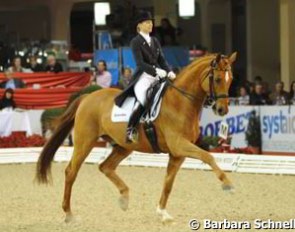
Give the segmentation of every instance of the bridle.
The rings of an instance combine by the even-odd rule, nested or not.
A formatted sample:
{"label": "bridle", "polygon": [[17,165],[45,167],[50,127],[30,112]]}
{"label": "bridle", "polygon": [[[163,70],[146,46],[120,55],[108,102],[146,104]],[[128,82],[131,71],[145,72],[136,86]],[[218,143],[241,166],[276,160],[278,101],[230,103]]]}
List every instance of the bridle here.
{"label": "bridle", "polygon": [[[205,77],[201,82],[202,84],[207,78],[208,76],[209,80],[209,95],[207,95],[206,106],[212,106],[215,104],[218,99],[229,98],[228,94],[222,94],[216,95],[215,91],[214,78],[214,71],[221,71],[228,72],[228,69],[219,69],[218,66],[219,61],[225,57],[225,56],[219,54],[211,63],[210,65],[210,69],[208,73]],[[193,94],[189,93],[182,89],[175,86],[172,81],[167,78],[166,81],[168,85],[175,89],[179,92],[185,97],[192,101],[194,101],[197,99]]]}
{"label": "bridle", "polygon": [[[201,83],[208,77],[209,79],[209,94],[207,97],[207,102],[206,100],[207,105],[212,106],[215,104],[218,99],[229,98],[229,95],[227,94],[222,94],[216,95],[215,91],[214,78],[214,71],[221,71],[228,72],[228,69],[222,69],[218,68],[218,63],[219,63],[218,57],[212,61],[210,67],[211,65],[211,67],[208,73]],[[219,59],[223,59],[224,57],[225,56],[221,56]]]}

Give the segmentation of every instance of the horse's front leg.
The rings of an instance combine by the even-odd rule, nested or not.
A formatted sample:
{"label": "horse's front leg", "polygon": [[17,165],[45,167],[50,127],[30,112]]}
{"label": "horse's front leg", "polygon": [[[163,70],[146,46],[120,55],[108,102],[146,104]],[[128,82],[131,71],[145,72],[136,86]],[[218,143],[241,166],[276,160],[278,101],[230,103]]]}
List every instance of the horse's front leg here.
{"label": "horse's front leg", "polygon": [[198,147],[186,139],[182,137],[178,136],[178,137],[172,139],[168,141],[169,150],[170,150],[172,155],[176,157],[187,157],[191,158],[198,159],[209,165],[218,178],[223,184],[222,185],[223,190],[227,190],[229,191],[233,190],[233,187],[231,182],[226,175],[219,167],[216,162],[213,156],[208,152]]}
{"label": "horse's front leg", "polygon": [[169,160],[167,168],[167,172],[165,178],[164,185],[161,196],[158,208],[157,207],[157,212],[162,218],[162,222],[166,223],[167,222],[173,221],[173,217],[169,215],[166,209],[167,202],[177,173],[181,166],[181,165],[185,159],[184,157],[174,157],[173,155],[169,154]]}

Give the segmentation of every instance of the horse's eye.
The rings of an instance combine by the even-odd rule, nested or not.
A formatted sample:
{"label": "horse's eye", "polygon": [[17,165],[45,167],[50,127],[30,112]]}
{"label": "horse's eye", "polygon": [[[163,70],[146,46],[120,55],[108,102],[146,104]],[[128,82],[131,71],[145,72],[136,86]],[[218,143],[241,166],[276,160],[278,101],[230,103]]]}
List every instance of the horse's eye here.
{"label": "horse's eye", "polygon": [[217,84],[221,83],[221,79],[222,78],[218,77],[216,79],[215,77],[215,81]]}

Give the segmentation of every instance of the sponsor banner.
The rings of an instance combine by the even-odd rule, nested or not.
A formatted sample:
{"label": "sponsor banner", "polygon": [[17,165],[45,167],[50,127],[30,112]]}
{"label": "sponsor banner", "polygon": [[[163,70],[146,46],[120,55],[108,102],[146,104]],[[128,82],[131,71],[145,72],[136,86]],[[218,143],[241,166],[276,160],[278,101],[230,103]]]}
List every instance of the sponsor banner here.
{"label": "sponsor banner", "polygon": [[163,50],[164,55],[169,65],[173,67],[184,67],[188,65],[189,63],[189,49],[185,47],[164,47]]}
{"label": "sponsor banner", "polygon": [[132,69],[134,73],[136,66],[132,51],[129,47],[124,47],[121,49],[122,53],[122,63],[123,67],[127,67]]}
{"label": "sponsor banner", "polygon": [[97,64],[99,60],[105,60],[106,64],[107,62],[107,67],[108,71],[112,74],[112,85],[116,85],[118,83],[119,75],[119,53],[118,49],[110,49],[106,50],[99,50],[95,51],[94,56],[94,62],[95,66]]}
{"label": "sponsor banner", "polygon": [[264,152],[283,152],[290,153],[295,152],[295,106],[261,106],[260,109],[260,114],[262,137],[262,148]]}
{"label": "sponsor banner", "polygon": [[232,136],[232,140],[231,145],[237,148],[247,147],[247,143],[245,139],[245,133],[247,129],[250,115],[254,111],[258,112],[259,108],[258,107],[250,106],[242,106],[244,107],[236,106],[229,106],[229,112],[226,116],[222,117],[214,114],[212,108],[204,108],[202,112],[200,123],[202,136],[219,136],[220,132],[221,125],[225,123],[228,125],[228,134]]}

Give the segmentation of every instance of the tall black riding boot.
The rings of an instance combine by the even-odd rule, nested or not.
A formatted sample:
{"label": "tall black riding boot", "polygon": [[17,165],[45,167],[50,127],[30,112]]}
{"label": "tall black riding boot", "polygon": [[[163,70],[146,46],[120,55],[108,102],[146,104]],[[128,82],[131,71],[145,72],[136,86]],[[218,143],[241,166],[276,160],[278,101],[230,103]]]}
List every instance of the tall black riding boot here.
{"label": "tall black riding boot", "polygon": [[135,106],[129,120],[127,127],[126,142],[129,143],[134,143],[138,141],[138,136],[137,127],[140,121],[140,119],[142,115],[144,112],[144,106],[142,106],[138,101],[137,103],[136,101]]}

